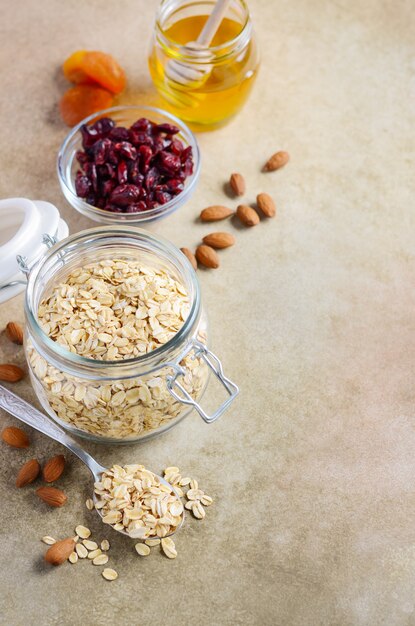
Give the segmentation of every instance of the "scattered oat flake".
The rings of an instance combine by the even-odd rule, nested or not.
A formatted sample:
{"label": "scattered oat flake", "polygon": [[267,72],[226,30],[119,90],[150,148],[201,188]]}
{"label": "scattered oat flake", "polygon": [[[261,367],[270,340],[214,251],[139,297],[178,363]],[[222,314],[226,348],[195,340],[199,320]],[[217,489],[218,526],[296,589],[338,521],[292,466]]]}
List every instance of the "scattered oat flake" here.
{"label": "scattered oat flake", "polygon": [[90,498],[88,498],[85,503],[87,509],[89,510],[93,510],[94,506],[94,503],[92,499]]}
{"label": "scattered oat flake", "polygon": [[102,575],[106,580],[110,581],[114,580],[118,578],[118,573],[113,569],[109,568],[105,568],[102,572]]}
{"label": "scattered oat flake", "polygon": [[83,539],[88,539],[86,538],[90,537],[91,533],[90,529],[82,525],[78,525],[75,529],[77,535]]}
{"label": "scattered oat flake", "polygon": [[73,564],[75,564],[78,560],[78,555],[76,551],[73,551],[70,555],[68,559],[69,562]]}
{"label": "scattered oat flake", "polygon": [[95,550],[98,548],[98,544],[92,540],[85,539],[82,541],[83,545],[88,549],[86,550]]}
{"label": "scattered oat flake", "polygon": [[169,474],[179,474],[180,471],[178,467],[172,466],[167,468],[164,471],[164,475]]}
{"label": "scattered oat flake", "polygon": [[79,558],[83,559],[87,557],[88,556],[88,552],[86,548],[83,544],[77,543],[75,547],[75,549],[79,557]]}
{"label": "scattered oat flake", "polygon": [[52,545],[56,543],[56,541],[53,537],[49,536],[43,536],[41,540],[42,542],[48,545]]}
{"label": "scattered oat flake", "polygon": [[108,540],[105,539],[101,541],[100,547],[102,551],[108,551],[110,548],[110,544]]}
{"label": "scattered oat flake", "polygon": [[204,509],[202,505],[201,505],[199,501],[194,501],[192,508],[192,512],[194,516],[198,519],[202,519],[204,518],[206,514]]}
{"label": "scattered oat flake", "polygon": [[198,481],[196,479],[192,479],[190,482],[190,489],[194,489],[197,490],[198,488]]}
{"label": "scattered oat flake", "polygon": [[150,548],[149,546],[144,544],[145,543],[138,543],[134,545],[137,552],[140,556],[148,556],[150,553]]}
{"label": "scattered oat flake", "polygon": [[206,494],[205,494],[201,497],[200,501],[203,505],[208,506],[212,504],[213,502],[213,498],[212,498]]}
{"label": "scattered oat flake", "polygon": [[108,555],[104,554],[101,554],[97,556],[92,560],[93,565],[104,565],[108,562],[109,558]]}
{"label": "scattered oat flake", "polygon": [[161,539],[161,546],[164,553],[169,559],[173,559],[177,557],[177,552],[176,550],[174,541],[170,538],[166,537]]}
{"label": "scattered oat flake", "polygon": [[102,553],[101,549],[97,548],[97,549],[92,551],[88,553],[88,559],[92,560],[101,555]]}
{"label": "scattered oat flake", "polygon": [[186,486],[190,484],[191,480],[191,478],[189,477],[184,477],[183,479],[182,477],[179,483],[180,486]]}
{"label": "scattered oat flake", "polygon": [[193,508],[194,501],[190,500],[191,501],[186,502],[185,507],[185,509],[190,510]]}

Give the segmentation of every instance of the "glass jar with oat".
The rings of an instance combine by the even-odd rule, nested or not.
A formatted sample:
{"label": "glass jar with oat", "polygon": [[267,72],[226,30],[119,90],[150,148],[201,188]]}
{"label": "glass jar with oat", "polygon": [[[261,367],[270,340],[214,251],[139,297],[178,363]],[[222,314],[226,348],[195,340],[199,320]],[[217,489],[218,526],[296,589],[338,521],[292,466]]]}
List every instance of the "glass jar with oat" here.
{"label": "glass jar with oat", "polygon": [[[168,241],[142,230],[120,226],[97,228],[81,232],[54,245],[29,273],[25,301],[26,329],[25,348],[32,384],[43,407],[54,420],[71,432],[94,440],[112,443],[142,440],[165,431],[177,423],[194,407],[208,424],[220,416],[239,391],[236,385],[224,376],[220,361],[207,349],[207,322],[202,306],[198,280],[186,257]],[[211,416],[198,403],[207,385],[209,372],[213,372],[229,394],[226,400]]]}

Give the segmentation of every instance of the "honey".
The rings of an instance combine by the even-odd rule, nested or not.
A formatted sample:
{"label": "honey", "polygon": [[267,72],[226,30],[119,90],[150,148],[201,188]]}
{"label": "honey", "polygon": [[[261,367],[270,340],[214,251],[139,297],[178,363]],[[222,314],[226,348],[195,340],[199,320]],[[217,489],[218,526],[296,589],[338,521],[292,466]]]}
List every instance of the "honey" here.
{"label": "honey", "polygon": [[[252,34],[252,28],[248,17],[242,15],[242,22],[229,16],[223,19],[209,47],[209,60],[203,79],[195,82],[187,81],[182,84],[170,79],[169,64],[178,62],[188,68],[202,68],[196,54],[193,59],[188,47],[184,53],[183,47],[190,42],[196,41],[208,18],[208,14],[197,14],[180,17],[180,10],[176,10],[162,26],[158,20],[149,59],[150,72],[154,83],[164,101],[164,107],[185,121],[195,130],[208,130],[222,126],[228,121],[241,109],[248,97],[257,74],[259,62],[256,44]],[[200,10],[206,9],[206,3],[201,3]]]}

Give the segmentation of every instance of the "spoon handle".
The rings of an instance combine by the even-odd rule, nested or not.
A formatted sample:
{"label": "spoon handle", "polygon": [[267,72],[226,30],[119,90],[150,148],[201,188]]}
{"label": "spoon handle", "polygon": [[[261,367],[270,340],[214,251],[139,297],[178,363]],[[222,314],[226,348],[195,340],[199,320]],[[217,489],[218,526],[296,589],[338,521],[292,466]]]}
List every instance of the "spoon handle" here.
{"label": "spoon handle", "polygon": [[4,387],[0,385],[0,407],[21,421],[25,423],[65,446],[81,459],[88,467],[95,477],[99,475],[103,468],[84,450],[80,447],[78,443],[68,435],[61,427],[56,424],[49,418],[34,407]]}

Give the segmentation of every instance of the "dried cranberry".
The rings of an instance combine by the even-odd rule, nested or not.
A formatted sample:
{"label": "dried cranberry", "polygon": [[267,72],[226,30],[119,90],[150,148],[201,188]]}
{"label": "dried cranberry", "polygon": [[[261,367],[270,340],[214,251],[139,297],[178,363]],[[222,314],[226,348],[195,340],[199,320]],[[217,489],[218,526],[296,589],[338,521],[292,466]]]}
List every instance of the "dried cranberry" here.
{"label": "dried cranberry", "polygon": [[107,134],[115,127],[115,123],[112,119],[107,117],[103,117],[98,120],[93,124],[89,127],[94,130],[98,133],[102,135],[106,135]]}
{"label": "dried cranberry", "polygon": [[80,150],[78,150],[75,155],[76,158],[81,167],[83,168],[84,164],[88,162],[89,162],[90,158],[89,157],[84,151]]}
{"label": "dried cranberry", "polygon": [[114,127],[109,134],[109,138],[115,141],[129,141],[129,130],[123,127]]}
{"label": "dried cranberry", "polygon": [[104,199],[108,197],[112,192],[115,189],[117,182],[111,179],[107,179],[109,180],[102,181],[100,184],[100,192]]}
{"label": "dried cranberry", "polygon": [[190,176],[193,172],[193,162],[191,158],[188,158],[185,163],[182,169],[183,172],[185,176],[186,177]]}
{"label": "dried cranberry", "polygon": [[191,146],[187,146],[182,152],[180,156],[181,156],[181,160],[183,164],[190,156],[191,159],[192,155],[192,148]]}
{"label": "dried cranberry", "polygon": [[158,154],[158,164],[161,169],[168,174],[172,174],[179,170],[181,166],[181,160],[179,156],[163,151]]}
{"label": "dried cranberry", "polygon": [[138,202],[130,205],[126,208],[125,213],[133,213],[145,211],[147,207],[146,203],[144,201],[140,201]]}
{"label": "dried cranberry", "polygon": [[142,144],[152,146],[154,141],[152,137],[146,133],[141,131],[133,130],[129,130],[129,136],[128,140],[136,146],[138,147]]}
{"label": "dried cranberry", "polygon": [[140,158],[139,165],[140,163],[140,170],[142,173],[146,173],[148,171],[149,167],[150,161],[153,155],[153,151],[150,147],[146,145],[141,145],[138,151]]}
{"label": "dried cranberry", "polygon": [[94,156],[94,160],[97,165],[101,165],[105,164],[108,159],[109,150],[111,149],[112,145],[111,141],[106,138],[105,139],[101,139],[96,142],[93,147],[92,150]]}
{"label": "dried cranberry", "polygon": [[101,134],[95,129],[84,124],[79,128],[82,136],[82,145],[84,149],[92,147],[95,142],[101,137]]}
{"label": "dried cranberry", "polygon": [[181,180],[177,179],[168,179],[166,187],[167,186],[168,190],[176,195],[181,192],[184,188],[183,182]]}
{"label": "dried cranberry", "polygon": [[179,155],[183,152],[184,148],[184,147],[183,143],[179,140],[177,139],[173,139],[170,144],[169,148],[171,152],[177,155]]}
{"label": "dried cranberry", "polygon": [[124,210],[120,207],[116,205],[112,204],[106,204],[104,207],[105,210],[112,212],[118,213],[122,213],[123,211]]}
{"label": "dried cranberry", "polygon": [[155,193],[155,197],[158,203],[163,204],[164,204],[171,200],[172,196],[168,193],[164,191],[156,191]]}
{"label": "dried cranberry", "polygon": [[134,185],[130,184],[124,184],[116,187],[112,192],[110,198],[110,202],[122,207],[127,206],[135,202],[139,199],[140,193],[139,188]]}
{"label": "dried cranberry", "polygon": [[128,159],[135,160],[137,156],[137,153],[136,149],[131,143],[127,142],[119,142],[121,143],[116,143],[114,147],[115,147],[116,152],[121,156]]}
{"label": "dried cranberry", "polygon": [[171,124],[167,123],[161,123],[163,124],[158,124],[156,128],[158,132],[164,133],[170,135],[174,135],[178,133],[180,129],[177,127]]}
{"label": "dried cranberry", "polygon": [[117,176],[118,182],[119,184],[123,184],[127,182],[128,180],[128,169],[127,165],[125,161],[120,161],[117,168]]}
{"label": "dried cranberry", "polygon": [[149,120],[145,118],[140,118],[130,127],[134,130],[150,132],[156,125],[152,122]]}
{"label": "dried cranberry", "polygon": [[128,169],[128,181],[138,186],[142,186],[144,179],[144,175],[140,173],[138,161],[133,162],[129,161],[127,165]]}
{"label": "dried cranberry", "polygon": [[158,170],[154,167],[150,168],[145,176],[145,186],[148,190],[152,190],[153,188],[157,183],[159,179],[159,174]]}
{"label": "dried cranberry", "polygon": [[87,197],[90,192],[91,188],[91,184],[87,176],[82,175],[81,171],[78,171],[75,180],[75,188],[77,196],[84,198]]}

